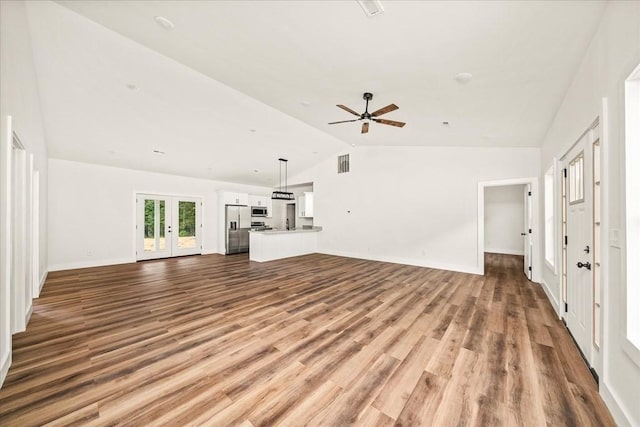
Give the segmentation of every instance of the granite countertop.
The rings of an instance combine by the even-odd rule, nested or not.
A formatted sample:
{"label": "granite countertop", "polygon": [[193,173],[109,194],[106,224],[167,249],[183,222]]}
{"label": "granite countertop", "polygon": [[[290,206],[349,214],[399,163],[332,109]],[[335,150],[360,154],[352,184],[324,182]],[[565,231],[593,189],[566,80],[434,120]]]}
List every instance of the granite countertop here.
{"label": "granite countertop", "polygon": [[254,231],[250,231],[250,233],[271,234],[284,234],[301,233],[318,232],[322,230],[322,227],[314,227],[310,229],[305,229],[283,230],[278,230],[278,229]]}

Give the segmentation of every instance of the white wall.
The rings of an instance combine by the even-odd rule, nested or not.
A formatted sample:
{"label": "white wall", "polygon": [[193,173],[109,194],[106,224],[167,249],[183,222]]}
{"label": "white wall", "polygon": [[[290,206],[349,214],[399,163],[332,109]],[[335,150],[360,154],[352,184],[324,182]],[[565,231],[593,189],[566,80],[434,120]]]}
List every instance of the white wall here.
{"label": "white wall", "polygon": [[49,267],[50,271],[74,268],[131,262],[135,262],[135,193],[194,196],[203,198],[203,253],[218,253],[219,225],[218,190],[240,191],[258,195],[271,194],[271,188],[249,186],[119,168],[55,159],[49,159]]}
{"label": "white wall", "polygon": [[485,187],[485,207],[484,212],[485,230],[485,252],[519,255],[524,255],[524,240],[521,234],[524,230],[524,185],[509,185],[511,186]]}
{"label": "white wall", "polygon": [[[605,235],[603,250],[603,267],[608,270],[603,285],[603,341],[601,350],[593,349],[594,365],[601,378],[600,391],[619,425],[640,425],[640,365],[636,364],[623,349],[625,328],[623,317],[627,301],[624,296],[625,278],[624,262],[625,207],[624,192],[624,80],[640,62],[640,2],[609,1],[598,30],[584,57],[562,104],[555,117],[542,146],[540,176],[551,166],[554,157],[560,158],[597,117],[602,115],[603,97],[608,105],[608,120],[601,116],[601,130],[603,146],[609,163],[603,163],[604,170],[605,210],[603,221],[605,231],[619,231],[621,238],[617,243]],[[561,292],[559,278],[553,271],[545,267],[543,273],[544,282],[559,301]]]}
{"label": "white wall", "polygon": [[[28,155],[33,154],[35,167],[40,173],[40,238],[39,247],[40,267],[35,276],[44,278],[46,274],[47,258],[46,248],[47,242],[47,216],[46,205],[47,183],[47,152],[40,108],[37,77],[34,65],[25,4],[21,2],[9,2],[1,1],[0,6],[0,146],[7,147],[11,144],[10,135],[6,125],[8,116],[12,117],[13,129],[18,135]],[[8,323],[10,306],[8,274],[9,268],[5,263],[8,253],[6,243],[9,237],[5,215],[2,215],[2,225],[0,257],[2,261],[0,283],[0,385],[10,365],[11,338],[10,327]],[[7,194],[2,190],[2,208],[8,207]],[[3,189],[7,183],[5,178],[0,179]],[[3,162],[3,177],[7,165]]]}
{"label": "white wall", "polygon": [[478,182],[537,176],[539,171],[539,148],[357,147],[349,151],[351,172],[337,175],[335,158],[330,158],[303,174],[293,177],[292,182],[314,182],[314,225],[323,227],[318,242],[319,252],[433,267],[474,273],[478,273]]}

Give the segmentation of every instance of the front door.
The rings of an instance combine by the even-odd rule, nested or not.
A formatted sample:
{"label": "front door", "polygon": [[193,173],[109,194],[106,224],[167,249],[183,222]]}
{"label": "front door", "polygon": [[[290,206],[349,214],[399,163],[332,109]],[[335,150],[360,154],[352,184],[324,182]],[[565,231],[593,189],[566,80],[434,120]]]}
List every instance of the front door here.
{"label": "front door", "polygon": [[136,199],[137,210],[136,219],[136,239],[137,243],[136,260],[143,260],[197,254],[201,253],[201,228],[200,215],[201,201],[197,198],[179,197],[139,194]]}
{"label": "front door", "polygon": [[592,244],[591,221],[592,216],[591,165],[591,151],[588,145],[588,132],[565,157],[564,162],[567,172],[567,239],[566,249],[567,253],[566,273],[567,277],[567,308],[566,319],[567,325],[585,358],[590,362],[591,319],[592,293],[592,265],[591,252]]}

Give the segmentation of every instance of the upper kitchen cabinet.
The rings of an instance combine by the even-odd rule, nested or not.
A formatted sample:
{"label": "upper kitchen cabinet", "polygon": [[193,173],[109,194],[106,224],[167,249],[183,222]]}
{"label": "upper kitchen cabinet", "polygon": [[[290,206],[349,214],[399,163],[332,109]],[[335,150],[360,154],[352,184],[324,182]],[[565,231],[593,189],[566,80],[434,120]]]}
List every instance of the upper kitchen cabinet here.
{"label": "upper kitchen cabinet", "polygon": [[266,196],[250,195],[249,196],[249,205],[253,207],[268,207],[267,203],[269,203],[267,201],[271,199]]}
{"label": "upper kitchen cabinet", "polygon": [[298,208],[298,216],[306,218],[313,218],[313,213],[314,201],[313,192],[304,192],[304,195],[298,197],[297,210]]}
{"label": "upper kitchen cabinet", "polygon": [[230,192],[225,191],[221,194],[223,194],[224,205],[234,205],[249,206],[249,197],[248,193],[244,193]]}

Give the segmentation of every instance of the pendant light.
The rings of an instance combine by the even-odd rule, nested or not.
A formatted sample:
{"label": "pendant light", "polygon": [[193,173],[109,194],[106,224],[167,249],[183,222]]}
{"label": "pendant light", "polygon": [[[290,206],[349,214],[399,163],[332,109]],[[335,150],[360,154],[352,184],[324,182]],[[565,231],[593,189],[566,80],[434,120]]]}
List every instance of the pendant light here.
{"label": "pendant light", "polygon": [[[272,194],[272,199],[277,200],[295,200],[294,194],[292,192],[288,192],[287,179],[287,175],[288,169],[287,165],[289,160],[283,158],[279,158],[279,164],[280,168],[279,172],[279,191],[274,191]],[[284,188],[282,185],[282,169],[284,163],[285,171]]]}

